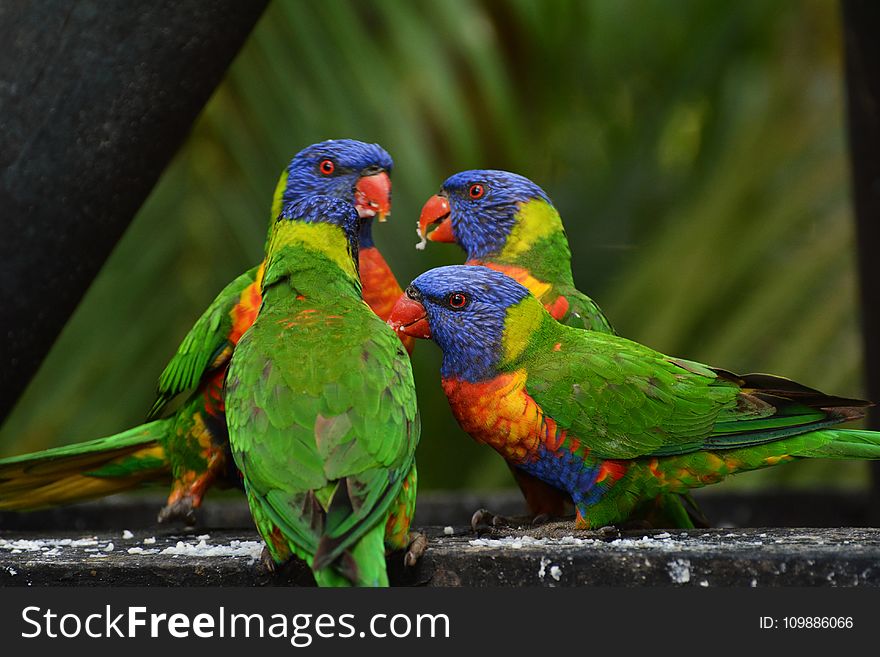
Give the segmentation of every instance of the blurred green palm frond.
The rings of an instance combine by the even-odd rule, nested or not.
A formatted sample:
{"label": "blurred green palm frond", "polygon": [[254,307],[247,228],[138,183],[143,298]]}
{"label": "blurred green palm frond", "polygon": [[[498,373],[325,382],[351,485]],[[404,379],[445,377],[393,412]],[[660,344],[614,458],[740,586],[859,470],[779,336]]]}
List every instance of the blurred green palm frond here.
{"label": "blurred green palm frond", "polygon": [[[114,252],[0,435],[0,450],[9,454],[112,433],[144,420],[158,374],[193,321],[227,281],[260,259],[271,194],[280,169],[304,145],[330,137],[350,137],[382,143],[395,157],[393,218],[376,229],[376,239],[403,284],[428,267],[462,260],[457,248],[432,244],[424,254],[413,250],[419,206],[449,174],[467,167],[517,170],[545,187],[563,214],[571,241],[577,283],[603,305],[621,333],[662,350],[741,371],[774,371],[845,396],[861,394],[860,349],[846,159],[841,112],[842,87],[837,7],[831,3],[613,1],[447,0],[273,2],[198,121],[193,132]],[[419,343],[414,359],[425,429],[418,455],[425,487],[509,486],[507,470],[493,453],[474,444],[455,426],[439,385],[437,348]],[[743,476],[740,481],[845,484],[864,482],[862,466],[810,464]]]}

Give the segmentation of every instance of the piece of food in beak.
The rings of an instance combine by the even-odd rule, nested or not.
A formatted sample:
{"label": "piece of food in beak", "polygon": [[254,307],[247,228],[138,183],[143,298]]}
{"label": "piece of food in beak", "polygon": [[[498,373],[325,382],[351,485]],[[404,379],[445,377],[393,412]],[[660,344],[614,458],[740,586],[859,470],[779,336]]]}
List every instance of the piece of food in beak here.
{"label": "piece of food in beak", "polygon": [[[421,212],[417,230],[421,241],[417,246],[420,250],[424,248],[427,240],[450,243],[455,242],[450,215],[450,208],[448,200],[445,196],[439,194],[431,197],[424,205]],[[434,224],[440,224],[429,233],[427,229]]]}
{"label": "piece of food in beak", "polygon": [[361,218],[368,218],[377,217],[380,222],[386,221],[391,209],[391,183],[389,175],[384,170],[378,173],[361,177],[355,187],[355,198],[357,210]]}
{"label": "piece of food in beak", "polygon": [[396,333],[400,333],[417,338],[430,339],[431,335],[426,311],[423,305],[404,294],[398,300],[392,310],[387,323]]}

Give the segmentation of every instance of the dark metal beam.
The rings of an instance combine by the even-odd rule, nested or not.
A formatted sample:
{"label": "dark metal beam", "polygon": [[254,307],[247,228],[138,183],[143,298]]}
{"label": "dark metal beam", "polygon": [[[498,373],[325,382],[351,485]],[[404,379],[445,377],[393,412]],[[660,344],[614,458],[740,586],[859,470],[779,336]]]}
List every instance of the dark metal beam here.
{"label": "dark metal beam", "polygon": [[0,183],[0,215],[4,234],[0,243],[0,300],[3,347],[0,358],[0,422],[17,400],[112,249],[188,133],[191,126],[264,9],[267,0],[164,0],[151,2],[46,0],[39,2],[20,0],[0,3]]}
{"label": "dark metal beam", "polygon": [[[862,319],[865,350],[865,366],[869,398],[880,404],[880,38],[880,4],[870,0],[844,0],[843,12],[849,136],[852,167],[853,196],[857,227]],[[872,468],[873,476],[872,505],[875,523],[880,521],[880,463],[873,463]],[[880,430],[880,414],[875,409],[870,416],[869,427]]]}

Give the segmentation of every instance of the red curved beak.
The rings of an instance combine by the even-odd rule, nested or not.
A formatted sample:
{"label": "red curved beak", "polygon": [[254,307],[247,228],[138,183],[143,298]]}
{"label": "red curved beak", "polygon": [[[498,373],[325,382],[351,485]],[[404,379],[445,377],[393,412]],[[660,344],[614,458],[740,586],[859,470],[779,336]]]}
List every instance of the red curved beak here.
{"label": "red curved beak", "polygon": [[391,211],[391,182],[388,173],[383,171],[378,173],[361,177],[355,187],[355,200],[357,209],[361,218],[371,218],[377,216],[380,222],[384,222]]}
{"label": "red curved beak", "polygon": [[403,294],[397,301],[390,314],[387,323],[396,333],[423,339],[431,339],[431,334],[426,311],[423,305]]}
{"label": "red curved beak", "polygon": [[[455,243],[455,238],[452,229],[452,223],[450,217],[450,206],[447,198],[440,195],[434,195],[428,199],[422,208],[419,220],[419,235],[429,240],[438,242]],[[431,233],[427,233],[429,226],[440,223]]]}

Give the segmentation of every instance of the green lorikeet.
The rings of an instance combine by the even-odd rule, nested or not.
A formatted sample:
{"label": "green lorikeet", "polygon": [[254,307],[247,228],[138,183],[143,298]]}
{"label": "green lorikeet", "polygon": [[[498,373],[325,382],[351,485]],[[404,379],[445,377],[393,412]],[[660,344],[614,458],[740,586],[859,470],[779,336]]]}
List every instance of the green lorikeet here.
{"label": "green lorikeet", "polygon": [[451,266],[434,269],[416,278],[393,310],[389,324],[410,336],[433,339],[443,351],[442,382],[452,409],[462,428],[478,441],[492,446],[512,465],[570,494],[575,504],[579,528],[594,528],[626,521],[639,504],[662,494],[679,493],[719,481],[727,475],[803,458],[880,458],[880,432],[832,428],[836,424],[861,417],[867,402],[830,396],[780,377],[762,374],[740,376],[695,362],[670,357],[615,335],[573,329],[557,322],[526,288],[502,273],[485,267]]}
{"label": "green lorikeet", "polygon": [[252,514],[274,563],[283,564],[293,556],[306,560],[320,586],[387,586],[385,559],[386,528],[412,469],[420,430],[415,391],[409,359],[395,333],[363,303],[357,267],[358,216],[351,205],[329,197],[314,196],[287,205],[271,233],[262,285],[263,304],[254,323],[237,344],[226,378],[226,414],[233,457],[243,477]]}
{"label": "green lorikeet", "polygon": [[[158,398],[149,416],[156,417],[174,397],[189,390],[193,392],[172,415],[110,437],[0,460],[0,510],[26,510],[73,502],[127,490],[144,483],[172,483],[172,491],[159,520],[190,519],[210,485],[239,485],[239,477],[230,459],[221,388],[232,349],[254,319],[261,303],[260,286],[264,268],[263,262],[230,282],[199,318],[160,377]],[[353,203],[362,219],[361,237],[365,241],[361,266],[367,282],[365,298],[385,319],[390,310],[389,297],[398,298],[402,290],[372,241],[371,228],[373,216],[382,221],[390,210],[390,185],[391,157],[379,145],[344,139],[317,143],[299,152],[281,175],[273,201],[270,227],[284,205],[308,194],[325,193]]]}
{"label": "green lorikeet", "polygon": [[[614,334],[614,329],[597,304],[575,287],[571,269],[571,253],[560,215],[543,189],[527,178],[510,172],[494,170],[469,170],[452,175],[443,183],[440,193],[431,197],[421,211],[418,231],[423,240],[457,243],[467,254],[466,265],[482,265],[503,272],[527,287],[555,319],[572,327]],[[693,519],[706,524],[693,501],[687,500],[688,511],[679,495],[663,495],[639,512],[640,519],[656,526],[693,527]],[[521,469],[511,469],[533,515],[563,516],[568,500],[564,493],[545,484]]]}

